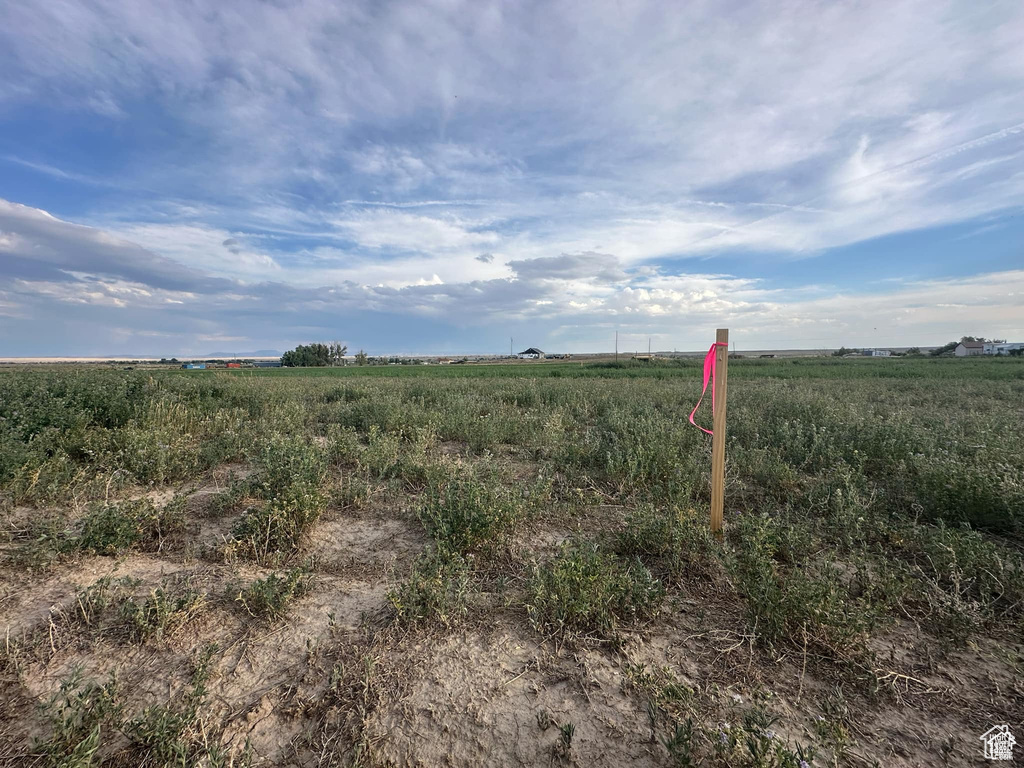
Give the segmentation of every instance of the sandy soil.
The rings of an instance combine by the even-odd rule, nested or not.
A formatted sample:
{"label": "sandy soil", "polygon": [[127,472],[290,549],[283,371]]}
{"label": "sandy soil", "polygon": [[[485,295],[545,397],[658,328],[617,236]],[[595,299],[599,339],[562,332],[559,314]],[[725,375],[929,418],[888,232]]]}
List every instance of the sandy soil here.
{"label": "sandy soil", "polygon": [[[876,641],[878,691],[865,693],[838,682],[828,669],[802,654],[775,655],[752,644],[739,599],[709,583],[682,585],[651,624],[624,633],[620,641],[563,643],[534,631],[522,610],[500,592],[480,594],[467,622],[450,630],[440,627],[403,630],[391,622],[386,593],[426,544],[425,533],[405,506],[383,501],[361,511],[329,509],[301,554],[318,572],[311,592],[299,599],[285,621],[254,621],[234,598],[240,586],[271,571],[218,560],[216,541],[228,533],[236,516],[210,517],[209,501],[238,467],[223,468],[190,491],[191,532],[160,551],[120,557],[76,557],[31,575],[4,564],[0,584],[0,626],[9,650],[0,681],[0,765],[26,765],[33,737],[46,735],[47,726],[34,705],[47,699],[75,668],[100,681],[115,671],[129,711],[168,701],[185,689],[193,656],[209,643],[217,643],[205,711],[212,737],[236,752],[249,745],[263,766],[371,765],[392,766],[670,766],[649,682],[672,680],[686,690],[686,704],[706,724],[735,725],[756,699],[776,718],[775,731],[784,742],[819,743],[816,765],[889,766],[979,765],[977,737],[995,721],[1019,725],[1024,712],[1024,649],[981,639],[956,652],[943,652],[913,624],[898,625]],[[132,577],[136,595],[178,578],[207,593],[206,606],[195,621],[163,640],[136,644],[115,632],[66,625],[77,591],[106,577]],[[582,523],[553,517],[528,528],[514,547],[546,558],[579,526],[611,526],[621,511],[596,507]],[[817,734],[818,717],[835,717],[835,702],[843,702],[850,744],[839,754]],[[113,738],[99,754],[112,765],[127,764],[125,739]],[[571,748],[564,745],[563,727],[572,726]],[[148,492],[157,501],[170,499],[167,491]]]}

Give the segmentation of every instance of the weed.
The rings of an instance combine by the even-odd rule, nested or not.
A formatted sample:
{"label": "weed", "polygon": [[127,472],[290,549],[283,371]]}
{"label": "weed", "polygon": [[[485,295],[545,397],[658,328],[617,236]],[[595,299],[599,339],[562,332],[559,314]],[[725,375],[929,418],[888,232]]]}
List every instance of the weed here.
{"label": "weed", "polygon": [[134,598],[129,598],[122,604],[121,612],[131,638],[139,642],[164,639],[187,624],[201,612],[205,605],[206,594],[197,591],[186,585],[179,585],[170,586],[166,583],[160,587],[152,589],[146,599],[141,602]]}
{"label": "weed", "polygon": [[113,676],[104,684],[82,680],[81,671],[77,670],[61,684],[58,692],[41,706],[50,723],[51,733],[48,739],[34,743],[34,751],[41,754],[46,765],[56,768],[87,768],[93,764],[93,759],[101,743],[103,729],[116,722],[120,711],[120,706],[117,701],[117,683]]}
{"label": "weed", "polygon": [[388,599],[400,622],[411,624],[434,619],[449,627],[467,613],[467,597],[470,581],[470,569],[465,559],[460,555],[433,549],[416,559],[408,578],[403,582],[388,592]]}
{"label": "weed", "polygon": [[910,574],[924,589],[907,590],[902,602],[910,612],[930,616],[929,629],[959,645],[983,626],[1015,626],[1024,629],[1024,558],[1006,547],[991,541],[979,533],[968,528],[953,528],[940,524],[935,527],[918,525],[906,527],[896,532],[890,550],[910,566]]}
{"label": "weed", "polygon": [[639,562],[625,563],[602,551],[593,543],[577,542],[563,546],[554,562],[535,567],[527,589],[527,610],[535,627],[562,633],[595,633],[602,636],[612,635],[619,624],[651,617],[656,613],[664,593],[661,583]]}
{"label": "weed", "polygon": [[288,570],[281,575],[273,572],[264,578],[255,580],[239,592],[236,599],[252,617],[267,619],[277,619],[283,616],[293,600],[309,592],[312,587],[313,577],[307,568],[297,567]]}
{"label": "weed", "polygon": [[851,713],[843,695],[842,687],[838,687],[827,695],[823,701],[822,706],[823,714],[815,717],[813,721],[813,728],[820,741],[830,746],[837,759],[841,760],[852,740],[850,732]]}
{"label": "weed", "polygon": [[275,435],[260,444],[252,458],[257,470],[249,480],[250,486],[261,498],[274,498],[294,487],[317,488],[323,483],[326,475],[326,458],[323,450],[316,445],[302,438]]}
{"label": "weed", "polygon": [[227,488],[214,495],[209,506],[209,517],[219,517],[237,510],[253,495],[249,483],[244,479],[232,477],[229,482]]}
{"label": "weed", "polygon": [[[210,663],[218,647],[212,644],[202,651],[196,660],[189,687],[177,701],[170,701],[166,704],[149,706],[136,718],[128,722],[123,729],[130,741],[139,766],[169,768],[176,766],[188,767],[201,765],[204,758],[208,760],[211,756],[202,734],[200,710],[207,694],[207,685],[210,675]],[[214,749],[214,757],[223,761],[226,757],[220,750]]]}
{"label": "weed", "polygon": [[558,752],[562,757],[567,758],[571,755],[576,728],[574,723],[569,722],[559,726],[559,733]]}
{"label": "weed", "polygon": [[695,700],[694,690],[679,682],[668,667],[649,669],[645,664],[627,664],[625,670],[627,678],[634,687],[649,697],[652,706],[657,710],[664,711],[673,716],[679,716],[693,707]]}
{"label": "weed", "polygon": [[505,490],[467,474],[460,474],[433,484],[428,490],[427,496],[420,509],[420,518],[428,532],[441,548],[458,553],[466,553],[492,549],[506,537],[526,513],[522,499]]}
{"label": "weed", "polygon": [[691,768],[697,764],[693,751],[694,731],[693,719],[688,717],[684,722],[676,725],[671,735],[662,739],[662,743],[666,747],[673,765],[677,768]]}
{"label": "weed", "polygon": [[247,510],[232,529],[232,536],[241,552],[260,563],[269,563],[287,556],[295,551],[310,529],[320,517],[325,506],[325,495],[318,489],[299,483],[289,487],[269,502]]}
{"label": "weed", "polygon": [[[743,517],[731,534],[737,546],[733,552],[732,569],[738,584],[746,598],[750,623],[761,641],[769,645],[789,642],[799,645],[810,643],[837,659],[861,658],[867,654],[866,639],[871,629],[882,619],[884,604],[875,601],[871,591],[856,596],[851,589],[858,578],[847,578],[835,563],[827,561],[813,563],[799,556],[792,546],[793,536],[780,522],[765,515]],[[796,567],[784,568],[780,561],[793,560]]]}
{"label": "weed", "polygon": [[617,534],[614,543],[615,551],[622,556],[638,558],[650,567],[669,576],[694,575],[706,575],[717,560],[719,548],[705,521],[699,519],[694,510],[660,511],[650,505],[644,505],[628,513],[624,529]]}
{"label": "weed", "polygon": [[31,570],[44,569],[57,559],[64,544],[64,525],[62,519],[41,515],[36,519],[32,520],[16,535],[10,536],[13,541],[18,542],[16,546],[10,549],[6,555],[6,560],[16,567]]}
{"label": "weed", "polygon": [[73,617],[83,625],[90,626],[97,624],[108,608],[120,600],[124,599],[127,592],[140,584],[138,580],[127,577],[116,579],[112,576],[105,576],[88,586],[77,591],[75,598]]}
{"label": "weed", "polygon": [[104,555],[115,555],[134,546],[143,544],[159,548],[165,536],[185,529],[184,509],[185,497],[179,496],[161,509],[157,509],[151,501],[145,498],[117,503],[94,504],[84,517],[79,535],[66,540],[64,549],[84,551]]}

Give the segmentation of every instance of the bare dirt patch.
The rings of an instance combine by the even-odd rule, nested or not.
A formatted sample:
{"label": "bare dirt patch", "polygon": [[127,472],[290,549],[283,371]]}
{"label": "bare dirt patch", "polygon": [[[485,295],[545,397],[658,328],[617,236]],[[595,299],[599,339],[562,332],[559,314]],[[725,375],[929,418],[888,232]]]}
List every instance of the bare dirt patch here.
{"label": "bare dirt patch", "polygon": [[[562,764],[625,765],[653,766],[662,764],[662,747],[652,742],[644,708],[623,694],[624,677],[620,666],[599,650],[560,650],[517,627],[506,624],[490,632],[470,631],[440,640],[436,644],[411,648],[417,659],[403,692],[387,706],[378,709],[366,726],[369,741],[375,745],[375,758],[385,764],[400,766],[452,765],[513,766]],[[561,729],[572,727],[571,744],[564,743]]]}
{"label": "bare dirt patch", "polygon": [[426,544],[427,538],[420,525],[404,520],[374,517],[355,517],[342,514],[320,522],[305,548],[305,554],[313,558],[318,568],[330,573],[365,573],[381,575],[392,572],[397,565],[413,558]]}

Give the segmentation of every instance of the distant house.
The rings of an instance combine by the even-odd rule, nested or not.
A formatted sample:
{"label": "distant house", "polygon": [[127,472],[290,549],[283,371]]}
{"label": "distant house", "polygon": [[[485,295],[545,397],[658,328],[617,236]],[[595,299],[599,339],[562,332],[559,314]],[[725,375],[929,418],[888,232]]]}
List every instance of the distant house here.
{"label": "distant house", "polygon": [[206,363],[185,363],[187,364],[182,364],[181,368],[187,370],[206,370]]}
{"label": "distant house", "polygon": [[544,352],[534,347],[531,347],[517,354],[520,359],[542,359],[546,356]]}
{"label": "distant house", "polygon": [[862,354],[865,356],[876,357],[888,357],[892,354],[890,350],[882,349],[867,349],[869,350],[864,350]]}
{"label": "distant house", "polygon": [[961,342],[954,350],[955,357],[963,357],[981,355],[985,353],[985,342]]}

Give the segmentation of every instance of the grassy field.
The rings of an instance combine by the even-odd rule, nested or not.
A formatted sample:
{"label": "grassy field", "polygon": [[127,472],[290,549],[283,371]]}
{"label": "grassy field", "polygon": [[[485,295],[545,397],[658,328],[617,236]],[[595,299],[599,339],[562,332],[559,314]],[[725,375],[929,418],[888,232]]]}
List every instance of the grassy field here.
{"label": "grassy field", "polygon": [[147,372],[61,367],[0,370],[0,514],[3,524],[0,594],[5,640],[0,665],[0,764],[54,766],[461,765],[821,766],[968,765],[980,761],[980,734],[999,723],[1024,733],[1024,360],[733,360],[731,364],[725,538],[708,534],[710,440],[685,421],[699,393],[699,362],[481,365]]}

